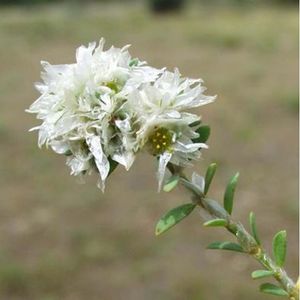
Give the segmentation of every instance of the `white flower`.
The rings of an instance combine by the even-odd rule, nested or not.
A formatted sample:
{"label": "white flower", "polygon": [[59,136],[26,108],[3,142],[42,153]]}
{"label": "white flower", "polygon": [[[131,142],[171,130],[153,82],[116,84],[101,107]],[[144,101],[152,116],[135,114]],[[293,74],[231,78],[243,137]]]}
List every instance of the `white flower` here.
{"label": "white flower", "polygon": [[80,46],[76,52],[76,63],[68,65],[51,65],[46,62],[41,62],[44,69],[42,76],[43,82],[35,85],[42,95],[33,103],[28,111],[37,114],[37,117],[44,122],[39,126],[32,129],[39,129],[39,146],[45,144],[60,154],[70,153],[66,163],[71,167],[71,173],[77,175],[88,172],[96,167],[99,172],[101,180],[103,184],[109,172],[109,156],[129,169],[135,157],[131,146],[133,142],[130,114],[122,109],[127,93],[132,90],[139,87],[139,83],[154,81],[160,71],[150,67],[136,60],[134,66],[130,65],[132,61],[131,57],[127,50],[128,46],[121,49],[112,47],[108,51],[103,51],[104,41],[102,38],[97,48],[95,43],[91,43],[88,47]]}
{"label": "white flower", "polygon": [[158,79],[153,83],[142,84],[139,89],[129,94],[128,100],[128,104],[131,109],[135,110],[140,127],[137,133],[137,141],[142,149],[147,143],[152,154],[159,157],[158,178],[160,190],[168,162],[181,166],[185,166],[190,165],[191,160],[199,159],[201,153],[198,149],[207,148],[207,145],[202,143],[194,143],[193,139],[199,137],[194,128],[189,125],[201,119],[198,116],[187,112],[185,110],[207,104],[214,101],[215,97],[203,95],[205,89],[201,84],[202,80],[194,80],[181,77],[179,72],[176,68],[174,73],[165,70]]}
{"label": "white flower", "polygon": [[197,128],[190,125],[201,118],[195,115],[185,111],[211,102],[216,98],[203,95],[205,89],[201,84],[201,80],[194,80],[182,77],[177,69],[173,72],[162,69],[156,69],[137,59],[132,59],[128,51],[128,46],[121,48],[112,47],[104,51],[104,42],[102,38],[98,46],[94,43],[79,47],[76,52],[76,62],[68,65],[52,65],[47,62],[41,62],[44,69],[42,76],[43,82],[35,85],[41,95],[30,107],[28,112],[37,114],[37,118],[42,120],[42,124],[32,129],[39,131],[38,145],[50,146],[57,154],[63,154],[67,156],[67,164],[71,169],[71,174],[76,175],[90,174],[94,169],[99,175],[99,186],[103,189],[113,161],[124,166],[128,170],[132,165],[138,152],[146,148],[152,155],[159,157],[158,178],[160,187],[168,162],[181,166],[191,165],[192,161],[200,157],[200,149],[208,147],[202,143],[195,143],[194,139],[198,137]]}

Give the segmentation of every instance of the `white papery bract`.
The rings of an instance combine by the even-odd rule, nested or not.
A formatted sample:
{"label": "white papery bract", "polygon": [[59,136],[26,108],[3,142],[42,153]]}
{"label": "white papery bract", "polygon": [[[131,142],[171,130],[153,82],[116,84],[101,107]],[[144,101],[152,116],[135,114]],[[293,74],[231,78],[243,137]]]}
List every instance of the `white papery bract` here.
{"label": "white papery bract", "polygon": [[42,120],[42,124],[32,129],[39,131],[38,145],[50,146],[57,154],[63,154],[67,156],[67,164],[70,168],[73,175],[83,175],[94,170],[99,173],[99,185],[104,190],[104,183],[110,172],[113,164],[117,163],[123,165],[127,170],[131,167],[138,152],[144,150],[159,158],[158,177],[160,186],[162,182],[168,162],[181,166],[190,165],[192,160],[200,158],[200,149],[208,147],[204,144],[192,142],[198,136],[191,124],[200,119],[197,115],[185,111],[211,102],[216,98],[203,95],[204,89],[200,80],[182,78],[178,70],[171,72],[164,69],[156,69],[137,59],[132,59],[128,51],[128,46],[121,48],[112,47],[104,51],[104,39],[97,45],[93,42],[86,47],[82,46],[77,49],[75,63],[66,65],[52,65],[46,62],[41,62],[44,69],[42,76],[43,82],[35,85],[41,95],[30,107],[28,112],[37,114],[37,118]]}

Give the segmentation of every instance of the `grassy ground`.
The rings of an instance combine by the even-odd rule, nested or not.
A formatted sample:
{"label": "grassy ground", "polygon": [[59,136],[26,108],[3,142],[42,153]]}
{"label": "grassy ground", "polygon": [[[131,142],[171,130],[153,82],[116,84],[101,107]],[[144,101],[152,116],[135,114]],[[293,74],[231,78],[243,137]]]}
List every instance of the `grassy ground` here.
{"label": "grassy ground", "polygon": [[204,120],[212,125],[210,149],[196,168],[201,172],[212,161],[217,161],[220,167],[213,188],[213,197],[220,199],[226,182],[231,174],[237,170],[241,171],[241,179],[236,199],[235,215],[237,219],[246,220],[248,212],[252,210],[257,213],[259,228],[268,249],[274,232],[286,227],[289,237],[287,269],[293,277],[297,277],[298,255],[298,73],[297,10],[293,8],[250,8],[246,9],[194,7],[180,15],[152,16],[141,7],[109,6],[47,7],[34,9],[0,8],[0,135],[1,139],[0,176],[0,299],[76,300],[81,299],[168,299],[176,300],[227,299],[273,299],[257,292],[258,283],[251,280],[249,275],[258,265],[242,255],[207,251],[204,247],[210,242],[224,238],[221,229],[202,229],[200,218],[196,213],[166,235],[159,238],[154,237],[153,228],[156,221],[166,210],[188,199],[183,190],[168,195],[155,193],[154,162],[146,156],[141,156],[129,174],[120,169],[114,173],[104,195],[95,187],[95,178],[90,178],[85,185],[79,185],[64,164],[64,158],[45,150],[39,150],[36,145],[36,135],[27,133],[27,129],[37,124],[32,115],[28,115],[23,112],[37,96],[31,84],[39,80],[40,60],[44,59],[54,63],[74,62],[74,47],[105,36],[109,44],[120,46],[131,42],[133,55],[145,59],[152,65],[173,67],[178,66],[184,75],[204,78],[209,94],[218,94],[218,102],[200,110]]}

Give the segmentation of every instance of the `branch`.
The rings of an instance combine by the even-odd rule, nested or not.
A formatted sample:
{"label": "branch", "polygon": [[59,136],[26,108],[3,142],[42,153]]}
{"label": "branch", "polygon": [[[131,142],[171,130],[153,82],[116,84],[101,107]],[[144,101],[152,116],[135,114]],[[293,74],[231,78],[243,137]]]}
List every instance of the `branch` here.
{"label": "branch", "polygon": [[257,270],[252,273],[252,278],[256,279],[268,277],[273,277],[279,284],[279,286],[269,283],[262,284],[259,289],[263,292],[279,296],[285,296],[292,300],[299,300],[299,287],[287,274],[283,267],[286,251],[286,232],[282,231],[276,234],[273,240],[273,249],[275,261],[271,258],[261,244],[257,232],[254,213],[250,213],[250,223],[252,234],[249,233],[240,222],[236,222],[231,216],[233,205],[233,200],[235,188],[237,183],[238,175],[233,176],[226,188],[224,199],[224,207],[220,205],[217,201],[210,199],[206,196],[211,182],[216,170],[216,165],[212,163],[209,167],[204,178],[196,174],[191,182],[183,173],[182,168],[177,168],[172,165],[168,166],[172,174],[165,186],[165,191],[171,191],[179,182],[192,193],[192,203],[182,205],[168,212],[158,223],[156,229],[156,234],[161,234],[172,227],[179,222],[193,211],[196,206],[205,212],[208,220],[203,225],[207,227],[224,227],[228,231],[235,236],[237,243],[225,242],[216,242],[209,245],[208,249],[222,249],[245,253],[257,260],[264,268],[264,270]]}

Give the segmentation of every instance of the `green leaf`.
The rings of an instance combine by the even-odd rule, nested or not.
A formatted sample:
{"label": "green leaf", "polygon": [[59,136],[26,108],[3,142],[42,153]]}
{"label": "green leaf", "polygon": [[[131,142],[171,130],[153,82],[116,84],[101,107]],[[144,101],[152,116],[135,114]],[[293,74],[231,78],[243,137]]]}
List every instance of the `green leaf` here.
{"label": "green leaf", "polygon": [[203,122],[200,120],[198,120],[194,122],[190,124],[189,123],[189,127],[194,127],[198,126]]}
{"label": "green leaf", "polygon": [[236,173],[231,179],[228,184],[224,195],[224,207],[229,214],[233,213],[232,212],[233,206],[233,202],[234,194],[238,179],[239,175],[239,173]]}
{"label": "green leaf", "polygon": [[251,275],[252,278],[254,279],[258,279],[266,277],[273,276],[274,272],[273,271],[265,270],[255,270],[257,271],[253,271]]}
{"label": "green leaf", "polygon": [[110,169],[108,175],[109,176],[110,176],[112,172],[116,169],[119,164],[119,163],[111,159],[111,157],[109,157],[108,160],[110,165]]}
{"label": "green leaf", "polygon": [[287,232],[284,230],[279,232],[274,236],[273,241],[273,252],[275,259],[276,264],[280,267],[283,266],[285,259],[286,255],[287,241]]}
{"label": "green leaf", "polygon": [[178,223],[186,217],[193,211],[196,206],[194,203],[189,203],[177,207],[171,210],[162,217],[158,222],[156,226],[155,235],[159,235],[170,229],[172,227]]}
{"label": "green leaf", "polygon": [[223,219],[212,219],[214,220],[210,220],[204,223],[203,225],[206,227],[223,227],[227,225],[227,220]]}
{"label": "green leaf", "polygon": [[238,244],[230,242],[213,242],[206,247],[209,249],[215,249],[228,250],[238,252],[244,252],[243,248]]}
{"label": "green leaf", "polygon": [[129,66],[132,67],[133,66],[137,66],[139,62],[140,61],[136,58],[135,58],[131,59],[131,61],[129,62]]}
{"label": "green leaf", "polygon": [[216,201],[212,199],[204,198],[202,201],[204,205],[208,212],[216,216],[217,218],[222,219],[227,219],[229,215],[228,214],[226,210]]}
{"label": "green leaf", "polygon": [[208,139],[210,135],[210,127],[207,125],[203,125],[199,127],[196,131],[199,135],[199,137],[194,139],[193,140],[194,143],[205,143]]}
{"label": "green leaf", "polygon": [[198,196],[202,196],[203,194],[199,187],[194,184],[191,182],[183,178],[181,178],[181,181],[182,183],[185,187],[196,195]]}
{"label": "green leaf", "polygon": [[260,286],[260,291],[265,293],[274,295],[279,296],[288,296],[288,293],[286,291],[279,287],[273,284],[269,283],[265,283]]}
{"label": "green leaf", "polygon": [[258,245],[262,244],[261,243],[257,233],[256,221],[255,214],[252,212],[250,212],[249,219],[249,221],[251,229],[252,234]]}
{"label": "green leaf", "polygon": [[167,181],[163,188],[163,191],[168,192],[172,191],[177,185],[180,179],[180,176],[178,175],[174,175],[170,177]]}
{"label": "green leaf", "polygon": [[204,194],[206,195],[209,189],[209,187],[211,183],[217,168],[217,164],[216,163],[212,163],[208,168],[205,175],[205,183]]}

